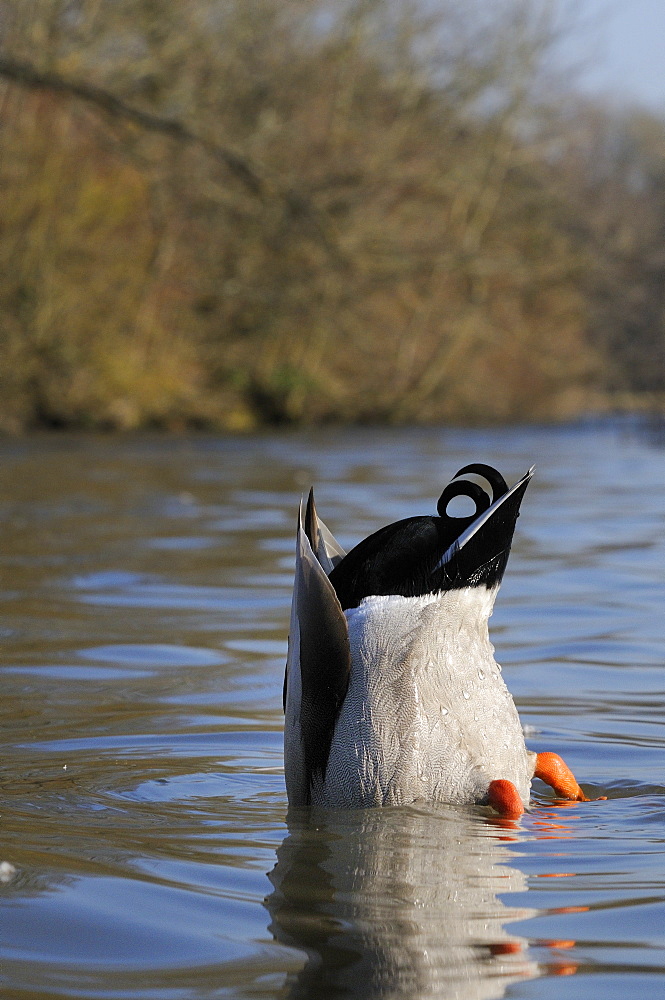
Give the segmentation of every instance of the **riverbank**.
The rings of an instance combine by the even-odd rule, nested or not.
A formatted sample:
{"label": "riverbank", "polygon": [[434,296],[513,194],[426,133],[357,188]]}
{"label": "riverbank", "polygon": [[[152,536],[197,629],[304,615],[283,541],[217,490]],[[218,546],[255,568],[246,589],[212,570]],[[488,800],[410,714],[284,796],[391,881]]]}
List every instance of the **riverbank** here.
{"label": "riverbank", "polygon": [[0,242],[0,429],[16,434],[36,428],[250,430],[278,425],[480,423],[570,419],[586,414],[662,407],[665,396],[664,120],[642,110],[621,111],[577,94],[567,80],[548,77],[547,63],[559,31],[547,3],[449,6],[396,5],[388,0],[336,6],[292,0],[231,0],[222,7],[176,1],[155,20],[154,9],[95,4],[90,19],[42,22],[29,5],[8,26],[0,61],[1,191],[5,192]]}

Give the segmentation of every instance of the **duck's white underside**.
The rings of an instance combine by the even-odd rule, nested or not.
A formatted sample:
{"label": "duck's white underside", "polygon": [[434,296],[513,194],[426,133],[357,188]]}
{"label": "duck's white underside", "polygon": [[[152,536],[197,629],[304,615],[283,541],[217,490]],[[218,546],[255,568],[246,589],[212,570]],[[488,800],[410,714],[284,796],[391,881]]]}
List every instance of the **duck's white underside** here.
{"label": "duck's white underside", "polygon": [[[490,781],[498,778],[512,780],[526,806],[536,757],[526,749],[518,713],[495,661],[487,627],[496,593],[481,587],[472,587],[424,597],[371,597],[346,613],[351,651],[351,675],[348,691],[337,720],[325,775],[315,777],[310,796],[311,804],[332,807],[360,807],[419,802],[479,803],[485,799]],[[308,799],[299,724],[300,682],[296,621],[292,621],[285,728],[285,771],[290,804],[303,805]]]}

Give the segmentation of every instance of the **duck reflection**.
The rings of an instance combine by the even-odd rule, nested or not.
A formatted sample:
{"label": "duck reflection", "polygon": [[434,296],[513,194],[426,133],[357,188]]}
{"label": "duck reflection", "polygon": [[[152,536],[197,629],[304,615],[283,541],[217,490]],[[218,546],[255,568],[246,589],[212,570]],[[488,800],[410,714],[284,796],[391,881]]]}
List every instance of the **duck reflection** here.
{"label": "duck reflection", "polygon": [[387,808],[373,810],[292,812],[289,817],[289,834],[279,849],[277,864],[269,877],[275,889],[266,901],[272,918],[271,931],[280,942],[305,951],[309,957],[293,983],[290,998],[440,998],[477,1000],[502,997],[509,983],[539,975],[538,965],[527,957],[525,940],[505,929],[507,924],[534,914],[530,909],[507,907],[500,896],[526,890],[526,877],[510,865],[509,841],[517,839],[518,829],[508,822],[499,827],[484,817],[453,807]]}

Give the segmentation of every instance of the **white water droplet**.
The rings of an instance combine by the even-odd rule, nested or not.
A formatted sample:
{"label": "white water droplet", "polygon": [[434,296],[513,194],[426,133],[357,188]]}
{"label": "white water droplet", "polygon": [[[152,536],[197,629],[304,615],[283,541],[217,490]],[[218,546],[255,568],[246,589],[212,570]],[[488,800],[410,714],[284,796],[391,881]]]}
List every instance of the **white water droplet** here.
{"label": "white water droplet", "polygon": [[16,873],[17,869],[11,862],[3,861],[0,864],[0,882],[7,883],[11,880]]}
{"label": "white water droplet", "polygon": [[463,696],[465,700],[469,700],[470,696],[468,692],[467,691],[463,691]]}
{"label": "white water droplet", "polygon": [[483,671],[479,669],[478,672],[478,676],[481,681],[485,679],[485,675]]}
{"label": "white water droplet", "polygon": [[443,717],[444,716],[448,714],[448,709],[442,706],[440,706],[440,713]]}

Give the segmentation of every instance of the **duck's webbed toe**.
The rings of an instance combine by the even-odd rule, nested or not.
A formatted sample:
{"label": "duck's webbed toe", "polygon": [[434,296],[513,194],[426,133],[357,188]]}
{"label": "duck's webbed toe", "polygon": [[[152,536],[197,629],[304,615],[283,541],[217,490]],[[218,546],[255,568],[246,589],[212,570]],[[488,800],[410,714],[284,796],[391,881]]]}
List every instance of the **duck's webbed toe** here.
{"label": "duck's webbed toe", "polygon": [[542,752],[537,754],[534,773],[534,777],[539,778],[552,787],[559,797],[574,801],[590,801],[582,790],[570,769],[558,754],[551,752]]}
{"label": "duck's webbed toe", "polygon": [[524,812],[524,805],[517,789],[511,780],[504,779],[497,779],[490,782],[487,796],[488,804],[494,808],[504,819],[519,819]]}

